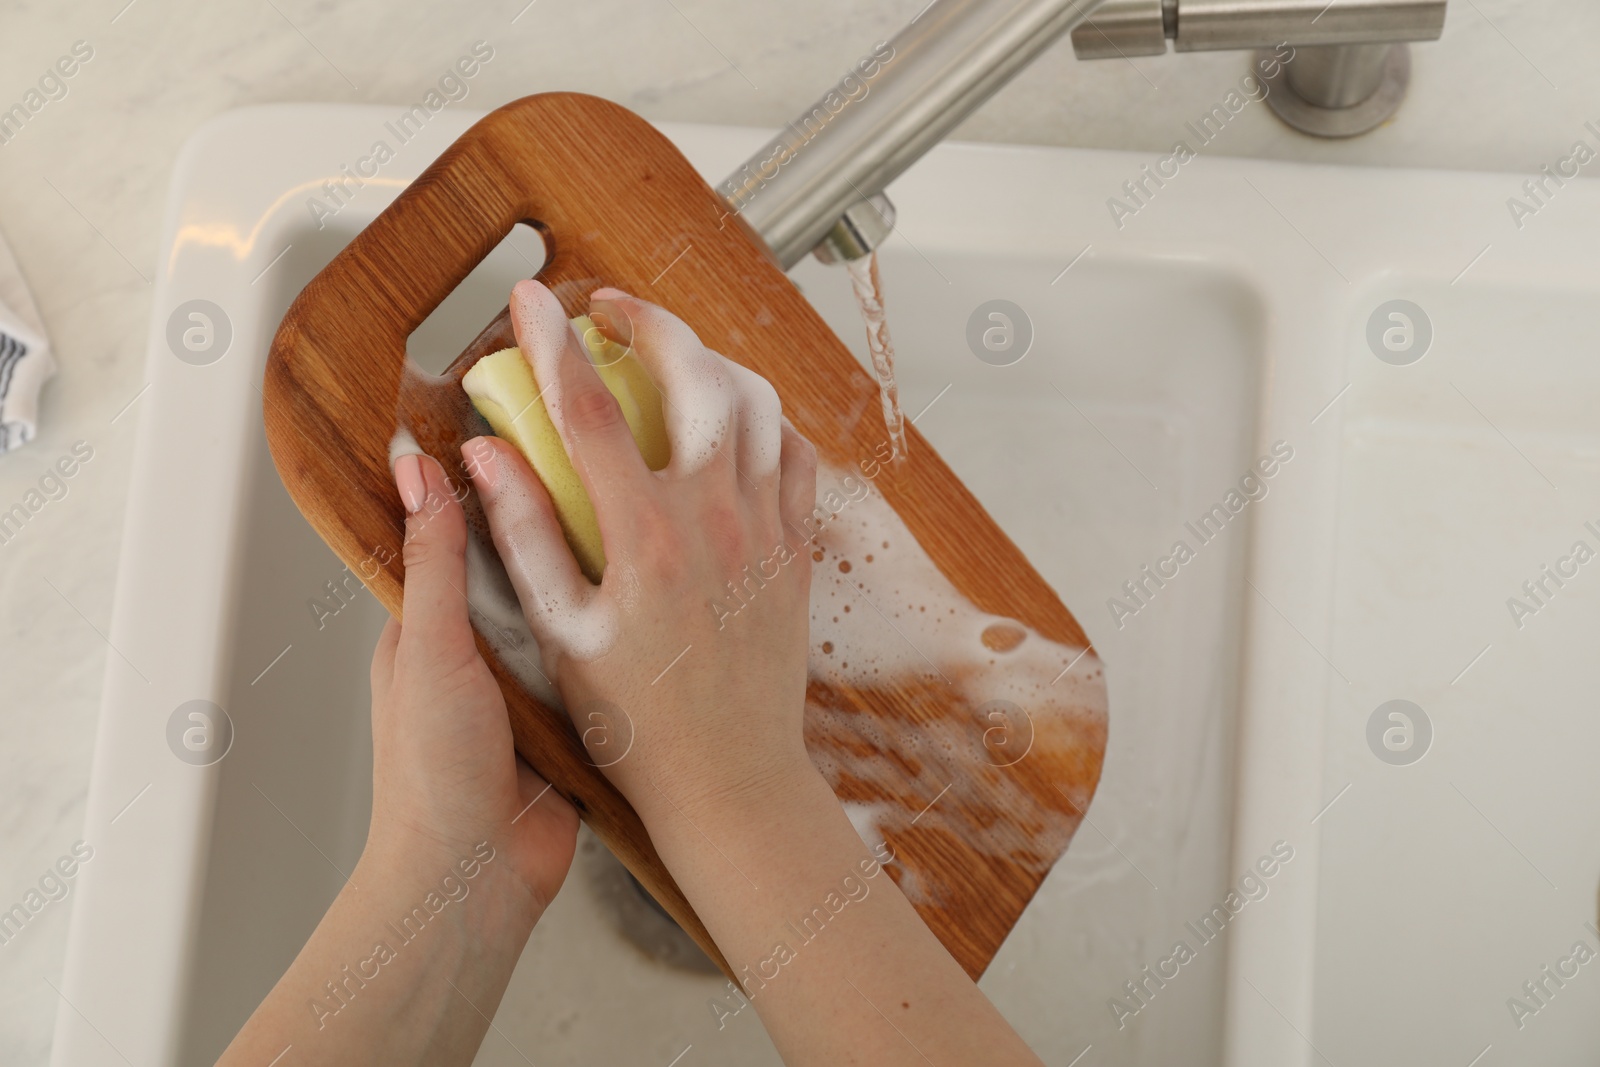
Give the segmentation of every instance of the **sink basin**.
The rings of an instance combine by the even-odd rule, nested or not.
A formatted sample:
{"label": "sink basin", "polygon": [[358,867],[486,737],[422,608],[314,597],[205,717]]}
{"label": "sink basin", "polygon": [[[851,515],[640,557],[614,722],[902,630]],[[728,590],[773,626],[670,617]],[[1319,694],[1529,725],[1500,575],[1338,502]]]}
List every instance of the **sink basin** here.
{"label": "sink basin", "polygon": [[[901,227],[881,253],[905,411],[1074,610],[1105,660],[1112,713],[1104,776],[1087,820],[981,982],[1025,1038],[1052,1064],[1258,1066],[1435,1061],[1578,1063],[1600,1045],[1600,968],[1587,966],[1520,1019],[1506,1003],[1593,933],[1600,866],[1600,724],[1590,712],[1600,578],[1579,573],[1517,620],[1505,600],[1600,527],[1600,365],[1585,358],[1600,318],[1600,191],[1575,181],[1519,232],[1504,209],[1517,177],[1195,159],[1118,222],[1107,205],[1149,160],[1127,153],[942,145],[893,186]],[[477,116],[442,111],[358,188],[345,178],[393,118],[382,107],[280,106],[237,111],[203,127],[181,153],[168,206],[112,645],[84,836],[95,849],[75,899],[53,1064],[210,1063],[288,964],[361,852],[370,800],[367,664],[384,612],[304,523],[279,483],[264,445],[259,384],[268,341],[294,293]],[[651,958],[623,933],[597,879],[599,844],[586,836],[573,876],[535,933],[477,1062],[777,1064],[753,1012],[716,1024],[720,977]],[[413,357],[439,365],[486,323],[529,261],[502,245],[413,338]],[[766,140],[767,131],[666,124],[662,130],[714,181]],[[864,361],[863,333],[844,273],[807,261],[791,277]],[[967,335],[993,299],[1015,304],[1033,337],[1021,360],[979,359]],[[183,745],[188,723],[203,725],[214,747]]]}

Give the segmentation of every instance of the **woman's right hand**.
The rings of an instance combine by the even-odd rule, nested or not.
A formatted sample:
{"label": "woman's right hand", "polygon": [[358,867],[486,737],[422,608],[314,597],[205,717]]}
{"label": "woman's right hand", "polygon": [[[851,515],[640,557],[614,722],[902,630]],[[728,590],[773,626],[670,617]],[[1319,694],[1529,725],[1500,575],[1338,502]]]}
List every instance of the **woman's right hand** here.
{"label": "woman's right hand", "polygon": [[[740,981],[788,1064],[925,1064],[923,1049],[947,1063],[1039,1064],[923,922],[867,847],[807,755],[802,738],[808,648],[810,552],[803,521],[815,508],[816,457],[813,448],[782,420],[776,393],[762,378],[704,348],[685,325],[662,309],[610,289],[593,293],[592,315],[612,339],[632,345],[662,391],[673,458],[660,473],[648,470],[617,405],[582,352],[555,297],[537,282],[523,282],[512,294],[519,343],[545,387],[545,402],[596,510],[608,563],[598,588],[581,574],[541,484],[514,449],[482,438],[464,448],[503,560],[562,696],[592,756],[640,815],[660,856]],[[796,916],[838,932],[800,939]]]}
{"label": "woman's right hand", "polygon": [[594,761],[644,816],[664,806],[691,807],[707,796],[755,798],[813,772],[802,744],[811,559],[802,521],[815,507],[816,450],[783,419],[777,394],[763,378],[702,346],[688,326],[661,308],[609,288],[594,292],[590,313],[607,337],[633,348],[661,390],[672,457],[663,471],[647,469],[618,404],[597,375],[553,293],[534,280],[515,288],[511,304],[519,346],[534,369],[547,408],[597,513],[608,563],[599,587],[586,580],[566,543],[545,489],[518,451],[498,438],[477,438],[462,448],[500,552],[546,664]]}

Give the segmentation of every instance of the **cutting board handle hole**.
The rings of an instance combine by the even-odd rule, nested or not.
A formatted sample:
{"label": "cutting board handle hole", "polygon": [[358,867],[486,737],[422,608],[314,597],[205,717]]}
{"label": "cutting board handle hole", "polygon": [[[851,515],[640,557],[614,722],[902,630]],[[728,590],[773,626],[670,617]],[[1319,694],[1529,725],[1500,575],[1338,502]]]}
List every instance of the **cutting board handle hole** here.
{"label": "cutting board handle hole", "polygon": [[505,237],[467,273],[460,283],[437,305],[407,338],[406,350],[409,361],[427,374],[442,374],[490,320],[506,307],[511,288],[519,281],[537,276],[547,264],[554,247],[540,224],[527,219],[513,225]]}

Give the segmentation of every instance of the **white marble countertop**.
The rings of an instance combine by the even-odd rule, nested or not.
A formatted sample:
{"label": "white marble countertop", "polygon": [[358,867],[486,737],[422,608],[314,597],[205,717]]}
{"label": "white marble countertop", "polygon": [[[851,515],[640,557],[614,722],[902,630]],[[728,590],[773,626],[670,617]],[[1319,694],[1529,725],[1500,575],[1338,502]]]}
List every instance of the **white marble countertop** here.
{"label": "white marble countertop", "polygon": [[[0,511],[19,501],[77,440],[90,443],[95,457],[0,554],[0,908],[19,900],[79,835],[107,647],[105,643],[138,405],[122,410],[141,388],[156,250],[170,168],[180,144],[201,121],[232,107],[273,101],[403,102],[421,94],[473,40],[488,40],[498,55],[472,83],[468,106],[488,108],[530,92],[570,88],[612,98],[653,119],[776,126],[792,118],[867,49],[915,15],[925,0],[821,0],[803,5],[725,0],[505,0],[467,5],[370,2],[106,0],[74,5],[11,0],[0,15],[0,111],[17,102],[76,41],[87,41],[94,55],[16,137],[0,146],[0,224],[36,296],[62,367],[44,396],[40,439],[0,461]],[[1441,42],[1416,47],[1411,94],[1393,123],[1353,142],[1321,142],[1291,132],[1262,107],[1247,109],[1210,152],[1281,159],[1530,173],[1567,154],[1588,120],[1600,120],[1600,69],[1591,51],[1600,34],[1600,8],[1586,0],[1455,0]],[[961,139],[1131,149],[1161,154],[1245,73],[1245,57],[1226,52],[1080,64],[1062,42],[960,128]],[[46,1063],[69,910],[56,905],[0,950],[0,1062]]]}

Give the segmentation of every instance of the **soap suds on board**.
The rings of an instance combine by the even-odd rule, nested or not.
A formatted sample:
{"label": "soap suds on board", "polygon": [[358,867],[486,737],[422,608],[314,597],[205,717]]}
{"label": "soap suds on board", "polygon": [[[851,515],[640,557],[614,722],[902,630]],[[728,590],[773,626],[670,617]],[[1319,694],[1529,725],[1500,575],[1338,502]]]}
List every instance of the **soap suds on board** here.
{"label": "soap suds on board", "polygon": [[[867,845],[917,834],[954,836],[979,854],[1015,863],[1042,874],[1064,849],[1092,795],[1093,779],[1083,780],[1103,744],[1106,705],[1101,666],[1094,652],[1053,642],[1021,622],[981,611],[949,582],[884,498],[862,478],[825,465],[818,473],[819,499],[836,485],[854,487],[823,528],[814,547],[806,740],[814,762],[834,789]],[[923,870],[902,888],[914,902],[936,905],[954,897],[960,873]],[[981,785],[985,799],[981,813],[961,803]]]}

